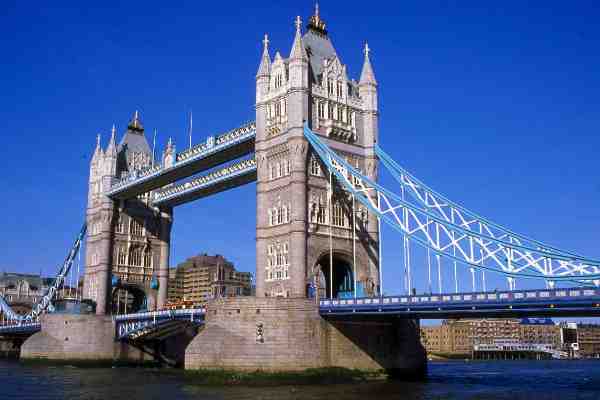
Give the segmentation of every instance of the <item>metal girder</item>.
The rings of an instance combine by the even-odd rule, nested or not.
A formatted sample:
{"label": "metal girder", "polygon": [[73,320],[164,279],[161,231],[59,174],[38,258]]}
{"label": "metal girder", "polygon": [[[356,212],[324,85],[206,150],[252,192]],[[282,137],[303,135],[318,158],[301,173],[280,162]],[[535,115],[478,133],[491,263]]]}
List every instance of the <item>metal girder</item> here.
{"label": "metal girder", "polygon": [[106,195],[116,199],[127,199],[165,186],[178,180],[186,178],[224,163],[252,153],[254,149],[254,142],[256,134],[255,122],[249,122],[221,135],[208,137],[205,141],[191,148],[177,154],[173,165],[166,167],[160,164],[139,171],[135,171],[130,175],[114,183]]}
{"label": "metal girder", "polygon": [[379,298],[368,298],[323,300],[319,301],[319,309],[322,316],[344,317],[393,315],[404,318],[443,318],[549,316],[559,317],[564,316],[600,316],[600,289],[589,287],[587,288],[555,289],[467,293],[428,294],[408,296],[386,296]]}
{"label": "metal girder", "polygon": [[33,322],[44,312],[53,309],[52,302],[57,291],[62,287],[65,278],[69,272],[72,265],[80,249],[83,239],[85,236],[87,228],[86,224],[84,224],[79,233],[66,258],[58,272],[52,284],[38,302],[33,305],[31,312],[25,315],[20,315],[14,312],[1,295],[0,298],[0,309],[6,316],[9,320]]}
{"label": "metal girder", "polygon": [[216,193],[251,182],[256,181],[256,162],[254,158],[250,158],[238,162],[205,175],[199,176],[188,182],[172,186],[165,189],[154,194],[153,203],[154,206],[166,206],[171,207],[195,200]]}
{"label": "metal girder", "polygon": [[600,262],[555,249],[537,242],[524,240],[524,236],[513,234],[506,230],[500,230],[497,226],[451,203],[408,175],[405,171],[394,167],[391,160],[379,149],[378,153],[383,163],[401,183],[399,194],[381,186],[364,175],[329,147],[313,132],[306,125],[304,131],[305,136],[326,166],[335,176],[338,183],[385,222],[414,242],[432,251],[438,257],[442,256],[453,261],[475,268],[497,272],[511,278],[517,277],[540,278],[548,281],[579,280],[600,284]]}

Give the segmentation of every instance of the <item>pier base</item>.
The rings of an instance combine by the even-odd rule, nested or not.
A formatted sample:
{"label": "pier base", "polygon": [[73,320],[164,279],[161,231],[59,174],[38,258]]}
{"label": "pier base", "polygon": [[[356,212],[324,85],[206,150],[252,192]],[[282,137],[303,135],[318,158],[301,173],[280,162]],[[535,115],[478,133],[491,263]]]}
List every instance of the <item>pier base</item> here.
{"label": "pier base", "polygon": [[20,337],[16,337],[0,336],[0,358],[19,358],[21,346],[25,338]]}
{"label": "pier base", "polygon": [[28,360],[38,360],[96,362],[100,363],[109,362],[141,363],[152,360],[154,358],[123,342],[115,342],[115,327],[111,316],[84,315],[78,314],[47,314],[42,317],[42,330],[28,338],[21,347],[21,359]]}
{"label": "pier base", "polygon": [[419,339],[419,323],[413,320],[352,318],[344,320],[328,320],[321,317],[314,300],[281,298],[247,298],[218,299],[208,305],[205,326],[187,347],[185,355],[185,369],[220,369],[235,370],[296,371],[313,368],[340,367],[365,370],[385,370],[396,377],[411,379],[422,377],[426,371],[426,356]]}

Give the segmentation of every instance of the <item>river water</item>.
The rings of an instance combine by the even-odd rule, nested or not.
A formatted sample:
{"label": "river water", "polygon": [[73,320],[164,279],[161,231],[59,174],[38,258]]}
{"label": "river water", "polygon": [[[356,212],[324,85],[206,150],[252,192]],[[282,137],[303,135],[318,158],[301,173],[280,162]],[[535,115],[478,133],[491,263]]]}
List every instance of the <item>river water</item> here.
{"label": "river water", "polygon": [[427,399],[444,400],[448,399],[473,400],[572,400],[600,400],[600,361],[568,361],[464,362],[430,363],[428,378],[425,382],[395,382],[377,381],[365,383],[324,385],[296,385],[252,387],[236,385],[224,386],[208,386],[195,383],[194,378],[179,371],[142,368],[89,368],[34,366],[23,365],[17,362],[0,361],[0,399],[91,399],[114,400],[157,399],[166,400],[189,399],[250,399],[273,400],[316,399],[339,400],[352,399],[371,400],[388,399],[423,400]]}

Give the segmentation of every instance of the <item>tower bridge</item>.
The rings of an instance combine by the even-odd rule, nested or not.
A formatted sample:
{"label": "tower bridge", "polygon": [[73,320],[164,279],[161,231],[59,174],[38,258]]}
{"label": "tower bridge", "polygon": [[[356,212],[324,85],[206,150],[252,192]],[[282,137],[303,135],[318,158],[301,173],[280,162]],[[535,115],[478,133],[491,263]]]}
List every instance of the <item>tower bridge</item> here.
{"label": "tower bridge", "polygon": [[[486,317],[514,315],[593,316],[600,314],[600,261],[565,251],[509,230],[459,205],[430,188],[390,157],[379,145],[378,83],[371,63],[369,46],[365,45],[360,79],[350,79],[317,7],[304,30],[298,16],[289,57],[276,52],[272,60],[266,34],[256,77],[256,120],[208,137],[180,153],[171,139],[157,161],[146,139],[140,114],[136,111],[118,145],[114,127],[105,150],[99,137],[90,164],[86,222],[49,292],[28,316],[17,315],[0,297],[0,307],[10,322],[0,328],[0,334],[32,334],[22,347],[24,357],[112,359],[158,357],[170,353],[188,368],[291,369],[332,366],[387,370],[404,373],[425,371],[425,353],[419,342],[418,318]],[[173,312],[165,311],[172,223],[176,206],[256,181],[256,298],[217,299],[205,308]],[[62,315],[51,312],[55,292],[60,288],[86,238],[83,298],[95,306],[95,315]],[[391,227],[402,243],[404,260],[382,263],[382,223]],[[475,272],[493,274],[505,277],[509,290],[489,292],[475,289]],[[403,264],[405,294],[387,295],[383,288],[398,286],[383,282],[383,268],[398,268]],[[415,294],[414,267],[427,271],[429,294]],[[472,274],[473,291],[459,294],[459,268]],[[515,282],[522,278],[538,280],[542,289],[519,291]],[[411,248],[419,247],[426,252],[426,262],[411,267]],[[145,308],[120,315],[121,292],[127,304],[144,304]],[[382,185],[378,178],[385,169],[394,179],[393,187]],[[445,270],[454,271],[454,281],[445,287],[442,278]]]}

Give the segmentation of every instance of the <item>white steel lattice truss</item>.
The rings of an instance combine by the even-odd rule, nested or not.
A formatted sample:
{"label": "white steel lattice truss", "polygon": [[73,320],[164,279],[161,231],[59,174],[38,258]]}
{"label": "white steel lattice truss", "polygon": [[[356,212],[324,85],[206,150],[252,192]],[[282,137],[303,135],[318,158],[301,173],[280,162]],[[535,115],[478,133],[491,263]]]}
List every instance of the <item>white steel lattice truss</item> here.
{"label": "white steel lattice truss", "polygon": [[53,308],[52,301],[59,290],[62,287],[79,251],[85,235],[87,228],[85,223],[79,233],[66,258],[58,272],[52,284],[36,304],[33,305],[31,312],[25,315],[19,315],[9,306],[2,296],[0,296],[0,310],[5,316],[9,320],[20,322],[18,323],[36,321],[40,315],[48,311],[52,312]]}
{"label": "white steel lattice truss", "polygon": [[469,211],[432,190],[394,162],[380,147],[376,148],[377,157],[400,185],[399,194],[386,189],[364,175],[331,149],[313,132],[305,125],[304,133],[313,148],[342,187],[351,193],[382,220],[414,242],[433,252],[439,262],[440,257],[477,269],[493,271],[505,275],[514,289],[514,278],[519,277],[545,279],[551,286],[557,281],[574,281],[579,283],[600,285],[600,262],[561,250],[515,233]]}

